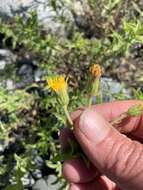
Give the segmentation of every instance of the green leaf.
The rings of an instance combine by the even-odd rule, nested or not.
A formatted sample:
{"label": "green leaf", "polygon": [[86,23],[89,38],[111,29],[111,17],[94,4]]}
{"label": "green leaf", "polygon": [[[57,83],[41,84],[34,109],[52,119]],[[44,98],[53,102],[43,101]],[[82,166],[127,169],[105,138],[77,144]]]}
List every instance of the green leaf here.
{"label": "green leaf", "polygon": [[135,105],[130,108],[129,108],[127,112],[129,116],[139,116],[143,114],[143,105],[141,104],[137,104],[139,105]]}

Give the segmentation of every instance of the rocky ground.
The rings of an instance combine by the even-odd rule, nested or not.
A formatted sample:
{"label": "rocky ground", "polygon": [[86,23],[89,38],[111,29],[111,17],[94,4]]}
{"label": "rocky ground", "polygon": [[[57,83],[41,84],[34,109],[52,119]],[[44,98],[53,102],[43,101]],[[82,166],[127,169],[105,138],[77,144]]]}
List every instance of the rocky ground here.
{"label": "rocky ground", "polygon": [[[60,20],[57,19],[54,11],[50,7],[50,1],[45,0],[41,0],[37,1],[31,0],[0,0],[0,17],[5,21],[12,20],[16,14],[22,15],[27,17],[29,15],[29,11],[36,10],[38,17],[39,25],[42,25],[47,32],[51,32],[65,38],[70,35],[71,29],[78,26],[84,33],[88,35],[90,29],[89,26],[86,26],[87,23],[85,23],[83,13],[84,5],[82,5],[80,0],[75,2],[72,6],[71,10],[73,9],[76,13],[76,15],[71,13],[68,8],[61,9],[63,16],[65,16],[68,22],[68,27],[63,25]],[[143,87],[142,80],[143,82],[143,58],[142,54],[143,52],[143,48],[142,44],[136,44],[131,50],[131,58],[127,59],[120,57],[113,60],[109,60],[108,66],[106,69],[105,76],[113,78],[118,81],[123,82],[130,87]],[[29,83],[33,82],[33,80],[38,80],[41,75],[41,71],[37,69],[36,61],[28,58],[24,60],[19,60],[19,57],[11,52],[10,51],[1,49],[0,52],[0,64],[1,82],[2,78],[4,69],[10,68],[15,67],[15,62],[18,61],[19,63],[19,67],[15,74],[20,75],[22,79],[22,83],[14,84],[10,77],[5,83],[8,88],[20,88]],[[61,8],[60,2],[58,5]],[[90,37],[93,37],[90,33]],[[98,31],[95,32],[98,33]],[[100,36],[100,30],[99,33]]]}
{"label": "rocky ground", "polygon": [[[0,81],[1,85],[5,86],[6,89],[11,90],[17,89],[19,88],[23,88],[30,84],[34,82],[39,82],[41,79],[43,72],[39,69],[37,65],[34,64],[35,62],[31,60],[21,60],[17,65],[17,59],[18,59],[17,55],[6,49],[0,49]],[[51,174],[51,171],[48,172],[48,168],[44,165],[44,161],[41,157],[34,153],[35,161],[37,168],[33,173],[27,174],[25,175],[23,179],[23,183],[25,186],[25,190],[58,190],[61,185],[62,184],[56,183],[54,183],[57,179],[55,175]],[[129,90],[125,90],[122,85],[118,82],[112,79],[112,77],[103,77],[101,83],[102,90],[104,98],[104,101],[107,102],[111,100],[112,98],[112,94],[115,94],[121,91],[123,91],[128,97],[130,96],[130,92]],[[0,153],[4,153],[7,146],[6,144],[0,144]],[[21,79],[17,81],[17,76]],[[93,100],[96,101],[96,99]]]}
{"label": "rocky ground", "polygon": [[[32,60],[28,58],[24,60],[21,60],[21,58],[19,58],[17,54],[15,54],[9,50],[7,49],[0,49],[0,84],[2,85],[9,90],[20,88],[24,88],[25,86],[34,82],[38,82],[40,81],[43,74],[43,72],[40,68],[39,70],[36,60]],[[105,77],[114,79],[115,81],[122,82],[129,88],[132,87],[139,88],[143,88],[143,59],[142,55],[128,59],[122,58],[115,60],[106,68],[104,75]],[[142,52],[142,48],[138,51]],[[18,81],[17,78],[21,78]]]}
{"label": "rocky ground", "polygon": [[[130,87],[138,87],[143,88],[143,58],[142,54],[143,50],[143,45],[137,44],[132,51],[132,55],[129,59],[121,58],[115,60],[111,60],[111,62],[107,68],[102,80],[102,88],[105,95],[105,101],[109,101],[112,97],[111,98],[111,94],[117,93],[122,90],[122,86],[121,82],[124,82],[127,88],[127,89],[123,88],[124,93],[128,96],[130,96]],[[26,87],[26,86],[35,82],[40,82],[43,72],[38,66],[37,62],[29,57],[28,56],[23,59],[15,52],[13,52],[7,48],[3,48],[1,45],[0,50],[0,85],[4,86],[7,90],[12,90]],[[62,37],[66,37],[69,35],[62,24],[58,22],[53,21],[54,14],[50,8],[44,9],[45,4],[49,1],[45,0],[40,0],[41,4],[37,1],[31,0],[28,1],[24,0],[0,0],[0,17],[4,19],[12,19],[16,13],[27,14],[28,10],[34,7],[38,13],[39,22],[49,31],[56,33]],[[37,165],[37,169],[32,174],[28,174],[23,178],[23,182],[25,185],[25,189],[40,190],[57,190],[62,184],[54,184],[54,181],[56,181],[56,176],[43,172],[44,162],[42,158],[37,155],[36,158]],[[70,26],[74,24],[72,15],[66,9],[64,14],[68,14],[68,18],[70,22],[68,31],[70,31]],[[5,145],[0,144],[0,152],[4,152]],[[79,3],[75,6],[82,12],[82,8]]]}
{"label": "rocky ground", "polygon": [[130,59],[120,58],[111,62],[111,63],[107,70],[107,76],[110,77],[110,76],[116,80],[120,81],[125,83],[127,87],[141,88],[142,90],[143,86],[143,58],[142,54],[143,50],[143,46],[139,44],[140,45],[135,46],[132,53],[132,57],[128,58]]}

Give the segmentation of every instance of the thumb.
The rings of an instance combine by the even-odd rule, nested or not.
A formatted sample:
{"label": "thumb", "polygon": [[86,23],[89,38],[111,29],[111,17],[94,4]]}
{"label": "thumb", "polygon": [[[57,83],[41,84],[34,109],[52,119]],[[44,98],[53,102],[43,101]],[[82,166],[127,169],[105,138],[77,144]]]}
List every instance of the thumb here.
{"label": "thumb", "polygon": [[133,141],[120,133],[116,130],[98,113],[95,110],[89,109],[84,111],[81,115],[75,122],[74,134],[88,158],[95,166],[101,172],[115,182],[120,188],[134,190],[136,189],[141,190],[143,189],[143,182],[142,184],[143,176],[143,145],[135,141]]}

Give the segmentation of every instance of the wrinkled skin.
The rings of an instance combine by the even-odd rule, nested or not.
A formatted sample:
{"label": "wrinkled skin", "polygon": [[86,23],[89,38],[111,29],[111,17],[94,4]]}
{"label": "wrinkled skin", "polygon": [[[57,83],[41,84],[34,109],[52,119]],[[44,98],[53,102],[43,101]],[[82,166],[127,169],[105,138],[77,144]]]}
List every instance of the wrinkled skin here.
{"label": "wrinkled skin", "polygon": [[[143,117],[141,116],[131,118],[122,123],[120,127],[120,132],[112,126],[109,122],[110,121],[118,116],[122,113],[128,110],[131,106],[142,103],[143,102],[131,100],[129,101],[121,101],[110,103],[103,104],[92,106],[92,109],[83,108],[79,109],[71,114],[72,119],[74,123],[74,130],[72,131],[66,128],[61,131],[60,138],[62,148],[66,148],[68,145],[67,139],[72,138],[76,138],[86,155],[91,162],[90,167],[87,167],[84,161],[80,159],[68,160],[64,162],[63,167],[63,175],[69,182],[71,184],[69,190],[143,190],[143,144],[142,146],[143,138]],[[124,131],[124,135],[120,133]]]}

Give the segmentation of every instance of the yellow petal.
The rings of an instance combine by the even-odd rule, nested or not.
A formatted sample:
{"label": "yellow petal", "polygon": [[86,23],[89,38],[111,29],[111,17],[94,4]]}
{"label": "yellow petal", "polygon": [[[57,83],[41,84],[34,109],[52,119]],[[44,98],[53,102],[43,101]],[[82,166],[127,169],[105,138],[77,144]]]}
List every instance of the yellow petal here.
{"label": "yellow petal", "polygon": [[67,81],[66,81],[64,76],[54,76],[56,77],[52,77],[47,80],[48,82],[49,87],[54,91],[57,93],[62,89],[66,89],[67,87]]}

